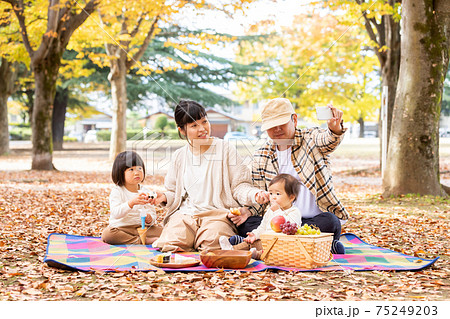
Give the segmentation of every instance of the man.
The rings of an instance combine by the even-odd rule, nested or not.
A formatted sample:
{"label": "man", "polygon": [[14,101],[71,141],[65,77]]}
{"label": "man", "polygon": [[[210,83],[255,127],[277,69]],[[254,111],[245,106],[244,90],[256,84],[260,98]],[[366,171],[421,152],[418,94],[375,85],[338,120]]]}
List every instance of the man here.
{"label": "man", "polygon": [[[288,99],[282,98],[276,98],[269,101],[262,109],[262,130],[266,131],[270,138],[265,145],[256,151],[253,157],[252,172],[252,177],[254,185],[267,191],[269,183],[277,174],[286,173],[292,175],[302,183],[295,204],[302,214],[302,224],[316,225],[323,232],[329,232],[334,234],[332,249],[332,253],[344,255],[345,251],[343,244],[338,241],[341,233],[341,223],[345,223],[348,219],[348,214],[336,195],[332,182],[329,158],[329,154],[333,152],[343,139],[345,131],[342,118],[343,112],[329,105],[333,115],[332,119],[328,120],[328,129],[322,129],[318,127],[303,129],[297,129],[297,116],[292,105]],[[245,237],[246,233],[256,228],[259,224],[266,207],[263,205],[246,210],[242,209],[240,216],[228,216],[238,227],[239,235]]]}

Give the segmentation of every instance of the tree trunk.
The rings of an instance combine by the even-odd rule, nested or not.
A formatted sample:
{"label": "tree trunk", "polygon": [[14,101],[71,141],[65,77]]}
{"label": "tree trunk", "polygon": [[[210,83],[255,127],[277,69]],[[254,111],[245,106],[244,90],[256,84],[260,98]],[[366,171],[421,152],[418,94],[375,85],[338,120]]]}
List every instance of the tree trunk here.
{"label": "tree trunk", "polygon": [[[387,125],[387,152],[389,152],[389,142],[394,106],[400,69],[401,51],[401,45],[400,24],[393,19],[392,15],[386,15],[382,17],[382,22],[379,26],[382,34],[379,35],[379,40],[377,42],[380,47],[386,46],[387,50],[383,52],[378,52],[377,56],[380,63],[382,83],[381,82],[382,87],[387,86],[388,88],[387,111],[387,123],[383,124],[380,116],[378,124],[379,132],[380,146],[383,145],[383,137],[381,133],[383,130],[383,125]],[[389,0],[389,5],[394,7],[398,0]],[[381,168],[382,154],[382,149],[380,148],[380,166]],[[375,50],[380,49],[376,47]],[[380,114],[382,113],[380,107]]]}
{"label": "tree trunk", "polygon": [[[392,16],[385,16],[384,18],[386,45],[388,46],[388,50],[386,53],[384,63],[381,64],[382,86],[388,86],[387,115],[387,145],[389,145],[389,140],[392,123],[392,119],[395,101],[400,69],[401,51],[401,47],[400,24],[393,19]],[[395,1],[391,1],[391,5],[393,6]],[[380,124],[380,133],[382,130],[382,126]]]}
{"label": "tree trunk", "polygon": [[365,127],[364,124],[364,120],[362,116],[360,116],[360,119],[359,117],[358,122],[360,126],[359,134],[359,138],[363,138],[364,136]]}
{"label": "tree trunk", "polygon": [[[381,70],[382,86],[388,86],[387,117],[387,144],[389,149],[389,139],[392,122],[392,118],[399,74],[400,58],[401,51],[400,42],[401,37],[400,32],[400,24],[396,22],[391,14],[386,14],[381,17],[381,22],[378,22],[374,17],[369,17],[367,12],[363,10],[363,15],[365,19],[365,27],[371,40],[374,44],[373,49],[379,61]],[[393,8],[401,4],[402,0],[385,0],[386,4]],[[368,4],[368,2],[361,0],[355,0],[359,5]],[[380,117],[379,122],[379,131],[382,132],[382,123]],[[380,166],[382,159],[382,151],[380,146]],[[380,145],[382,145],[383,136],[380,135]]]}
{"label": "tree trunk", "polygon": [[54,102],[52,121],[53,150],[63,150],[63,143],[65,120],[65,116],[68,102],[69,94],[69,90],[66,88],[63,89],[61,88],[56,90]]}
{"label": "tree trunk", "polygon": [[[414,193],[446,196],[439,182],[439,137],[438,133],[441,99],[443,92],[443,83],[448,66],[448,38],[450,34],[449,18],[450,12],[447,0],[423,0],[417,1],[408,0],[402,2],[402,20],[401,58],[400,71],[392,123],[386,171],[383,182],[385,196]],[[446,8],[446,17],[440,15],[437,7],[438,1],[443,1],[441,6]]]}
{"label": "tree trunk", "polygon": [[9,97],[14,91],[14,83],[17,77],[17,69],[15,70],[14,62],[12,63],[3,58],[0,58],[0,120],[0,155],[4,154],[9,152],[9,139],[8,116],[8,112],[7,101]]}
{"label": "tree trunk", "polygon": [[111,84],[112,106],[113,115],[112,120],[112,126],[109,159],[113,161],[119,153],[126,150],[126,121],[127,99],[126,77],[127,71],[126,64],[126,56],[122,56],[111,62],[111,70],[108,78]]}
{"label": "tree trunk", "polygon": [[[33,89],[28,89],[23,92],[23,94],[26,96],[26,100],[24,97],[25,102],[24,103],[25,105],[28,109],[28,121],[31,125],[31,121],[33,112],[34,98],[35,90]],[[26,115],[24,112],[23,120],[26,121]]]}
{"label": "tree trunk", "polygon": [[0,93],[0,155],[6,154],[9,153],[9,138],[8,117],[8,111],[7,102],[8,96],[2,93]]}
{"label": "tree trunk", "polygon": [[33,65],[34,78],[36,87],[31,124],[32,130],[32,169],[41,170],[50,170],[54,169],[52,162],[53,145],[52,140],[52,121],[53,105],[56,89],[56,83],[60,62],[60,58],[58,54],[53,55],[47,55],[54,58],[48,58],[40,62]]}

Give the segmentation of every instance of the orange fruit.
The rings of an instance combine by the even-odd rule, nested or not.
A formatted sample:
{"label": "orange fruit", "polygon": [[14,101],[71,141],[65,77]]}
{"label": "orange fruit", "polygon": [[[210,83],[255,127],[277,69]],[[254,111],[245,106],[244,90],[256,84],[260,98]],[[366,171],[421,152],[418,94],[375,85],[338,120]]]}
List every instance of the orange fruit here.
{"label": "orange fruit", "polygon": [[231,208],[230,211],[233,215],[240,216],[241,214],[241,213],[238,208]]}

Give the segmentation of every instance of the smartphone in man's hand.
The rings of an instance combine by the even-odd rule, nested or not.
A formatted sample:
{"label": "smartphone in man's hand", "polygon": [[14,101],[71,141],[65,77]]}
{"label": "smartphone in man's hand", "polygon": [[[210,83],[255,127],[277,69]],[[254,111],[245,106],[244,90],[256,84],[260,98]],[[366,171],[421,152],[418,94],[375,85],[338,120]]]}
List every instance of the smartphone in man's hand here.
{"label": "smartphone in man's hand", "polygon": [[333,115],[331,109],[327,106],[318,106],[320,107],[316,107],[316,111],[317,119],[320,120],[329,120],[333,118]]}

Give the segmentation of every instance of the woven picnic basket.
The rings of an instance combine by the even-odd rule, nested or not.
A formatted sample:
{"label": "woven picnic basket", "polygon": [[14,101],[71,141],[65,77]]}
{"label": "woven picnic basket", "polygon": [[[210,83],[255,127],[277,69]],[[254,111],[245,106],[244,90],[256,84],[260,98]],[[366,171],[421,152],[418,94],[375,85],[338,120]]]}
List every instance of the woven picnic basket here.
{"label": "woven picnic basket", "polygon": [[268,265],[287,267],[312,269],[324,266],[332,259],[331,248],[333,237],[333,233],[322,233],[319,235],[288,235],[281,233],[276,233],[272,234],[261,234],[260,238],[263,246],[263,252],[261,259]]}

